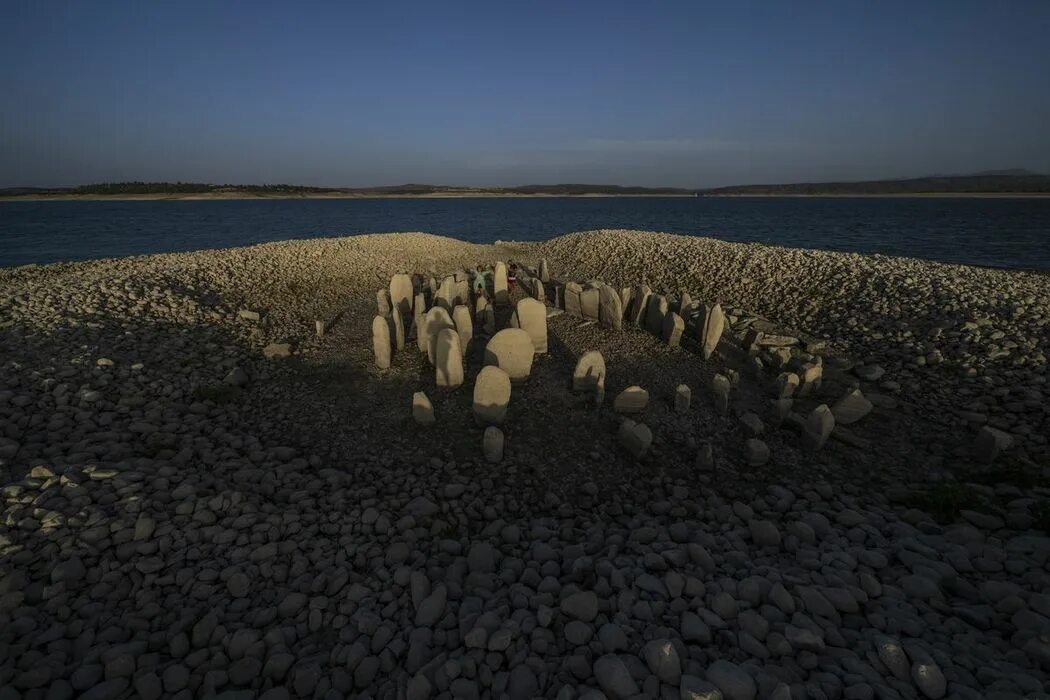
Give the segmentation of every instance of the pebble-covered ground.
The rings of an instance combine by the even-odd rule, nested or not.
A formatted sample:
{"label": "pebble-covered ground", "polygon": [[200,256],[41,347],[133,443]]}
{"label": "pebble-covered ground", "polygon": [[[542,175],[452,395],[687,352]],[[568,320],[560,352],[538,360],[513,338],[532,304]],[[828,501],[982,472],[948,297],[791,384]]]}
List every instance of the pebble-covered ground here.
{"label": "pebble-covered ground", "polygon": [[[599,231],[533,244],[474,245],[419,233],[286,242],[240,249],[0,270],[0,698],[250,697],[514,698],[1050,698],[1050,391],[1045,383],[1050,331],[1050,276],[897,259],[783,249],[641,232]],[[481,341],[468,351],[464,387],[442,391],[412,342],[384,372],[374,367],[370,331],[378,290],[397,272],[443,273],[500,259],[536,265],[542,257],[561,280],[600,279],[617,287],[645,282],[656,291],[724,305],[731,323],[715,356],[704,362],[691,340],[674,349],[637,327],[616,331],[563,314],[549,319],[550,352],[536,359],[529,382],[513,388],[502,463],[486,463],[471,412],[471,387],[483,360]],[[859,387],[873,405],[872,412],[814,453],[803,449],[797,428],[769,416],[771,378],[741,346],[748,327],[794,335],[826,362],[820,391],[794,402],[800,416]],[[633,383],[649,389],[653,448],[639,461],[618,446],[613,397]],[[606,405],[598,410],[570,390],[573,365],[586,350],[601,350],[608,368]],[[1014,443],[990,464],[974,442],[983,427],[1005,432]],[[415,391],[428,392],[438,419],[431,429],[415,425],[409,408]],[[727,413],[718,411],[709,387],[715,373],[737,378]],[[763,466],[748,466],[747,439],[762,439],[771,455]],[[683,382],[692,388],[688,412],[673,410],[673,390]],[[714,465],[696,459],[710,444]]]}

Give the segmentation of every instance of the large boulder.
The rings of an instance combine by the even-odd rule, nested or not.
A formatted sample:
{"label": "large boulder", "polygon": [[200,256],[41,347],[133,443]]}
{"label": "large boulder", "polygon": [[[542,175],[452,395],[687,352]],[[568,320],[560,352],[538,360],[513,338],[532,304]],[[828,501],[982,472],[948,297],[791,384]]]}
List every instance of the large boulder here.
{"label": "large boulder", "polygon": [[372,327],[373,345],[375,364],[379,369],[387,369],[391,366],[392,344],[390,325],[387,319],[380,315],[374,316]]}
{"label": "large boulder", "polygon": [[452,388],[458,387],[463,383],[464,377],[463,364],[459,336],[454,328],[444,328],[437,333],[434,341],[435,351],[435,376],[437,385]]}
{"label": "large boulder", "polygon": [[517,320],[520,328],[526,331],[531,339],[535,354],[546,353],[548,349],[548,341],[546,308],[544,304],[534,298],[523,298],[516,305]]}
{"label": "large boulder", "polygon": [[508,328],[497,332],[489,341],[485,348],[484,359],[484,364],[498,366],[507,373],[512,382],[524,381],[530,375],[534,354],[534,346],[531,338],[525,330],[518,328]]}
{"label": "large boulder", "polygon": [[496,425],[502,423],[506,413],[511,395],[511,385],[510,378],[505,371],[494,365],[490,365],[482,368],[476,379],[473,395],[473,411],[476,423],[480,426]]}

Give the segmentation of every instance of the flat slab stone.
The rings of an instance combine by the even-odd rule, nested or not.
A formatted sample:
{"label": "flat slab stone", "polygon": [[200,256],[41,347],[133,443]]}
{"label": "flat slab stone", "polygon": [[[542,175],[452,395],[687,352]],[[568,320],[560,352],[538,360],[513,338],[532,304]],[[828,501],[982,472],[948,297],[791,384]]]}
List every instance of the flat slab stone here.
{"label": "flat slab stone", "polygon": [[476,423],[480,426],[496,425],[503,422],[509,403],[511,395],[511,385],[510,378],[505,371],[494,365],[490,365],[482,368],[476,380],[473,395],[473,411]]}
{"label": "flat slab stone", "polygon": [[649,392],[639,386],[635,385],[629,387],[624,390],[615,398],[613,406],[615,412],[623,414],[627,414],[640,413],[645,411],[648,405],[649,399]]}
{"label": "flat slab stone", "polygon": [[507,373],[512,382],[523,381],[530,375],[534,354],[534,349],[531,337],[525,330],[518,328],[508,328],[497,332],[489,341],[485,348],[484,359],[485,364],[498,366]]}

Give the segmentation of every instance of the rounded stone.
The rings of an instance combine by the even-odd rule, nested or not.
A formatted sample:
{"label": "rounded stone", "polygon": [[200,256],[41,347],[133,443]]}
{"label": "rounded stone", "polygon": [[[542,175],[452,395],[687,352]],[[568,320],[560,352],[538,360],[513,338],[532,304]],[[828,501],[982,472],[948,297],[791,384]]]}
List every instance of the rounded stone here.
{"label": "rounded stone", "polygon": [[508,328],[498,332],[490,339],[485,348],[484,361],[486,365],[494,365],[505,371],[512,381],[523,381],[529,377],[531,370],[534,354],[534,349],[531,337],[525,330],[518,328]]}
{"label": "rounded stone", "polygon": [[428,355],[428,359],[433,365],[435,358],[434,352],[435,348],[434,342],[439,332],[444,329],[451,329],[455,330],[455,326],[449,313],[442,306],[435,306],[426,313],[423,322],[423,327],[421,331],[426,338],[426,348]]}
{"label": "rounded stone", "polygon": [[454,328],[444,328],[438,332],[434,342],[435,352],[435,377],[437,385],[452,388],[460,386],[463,382],[464,377],[462,352],[460,346],[460,337]]}
{"label": "rounded stone", "polygon": [[516,310],[519,327],[528,333],[535,353],[546,353],[548,349],[548,334],[547,329],[546,306],[538,300],[531,298],[524,298],[517,303]]}
{"label": "rounded stone", "polygon": [[511,395],[511,385],[510,378],[505,371],[493,364],[482,368],[476,380],[473,395],[473,411],[476,423],[480,426],[496,425],[502,423],[506,413]]}

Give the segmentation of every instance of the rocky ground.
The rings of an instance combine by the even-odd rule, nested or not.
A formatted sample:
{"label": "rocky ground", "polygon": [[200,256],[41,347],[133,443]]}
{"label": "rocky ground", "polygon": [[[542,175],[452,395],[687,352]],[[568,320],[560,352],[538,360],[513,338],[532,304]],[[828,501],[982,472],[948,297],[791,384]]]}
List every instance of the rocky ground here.
{"label": "rocky ground", "polygon": [[[578,233],[538,244],[474,245],[418,233],[288,242],[240,249],[0,270],[0,698],[312,697],[1025,698],[1050,697],[1050,404],[1045,360],[1050,341],[1050,278],[1044,275],[760,246],[637,232]],[[482,363],[480,342],[468,352],[465,386],[443,392],[415,349],[396,355],[390,371],[374,369],[370,336],[376,291],[396,272],[441,272],[502,259],[536,265],[544,257],[561,279],[600,279],[617,287],[645,281],[655,290],[724,304],[732,324],[715,356],[704,362],[690,341],[675,349],[637,328],[616,332],[563,315],[549,319],[550,353],[537,359],[528,383],[512,390],[503,462],[485,463],[472,417],[470,385]],[[739,345],[757,325],[796,335],[827,363],[820,392],[795,402],[800,414],[858,387],[876,404],[871,414],[816,454],[802,450],[797,430],[768,419],[769,382]],[[571,369],[582,352],[597,349],[606,357],[608,400],[633,383],[649,389],[653,448],[637,461],[616,444],[617,415],[570,392]],[[975,458],[974,438],[983,425],[1007,432],[1015,443],[991,464]],[[709,387],[715,372],[739,378],[726,416],[715,410]],[[427,430],[411,421],[414,391],[428,392],[438,421]],[[753,436],[767,443],[772,458],[762,467],[747,466],[744,444]],[[684,414],[672,410],[673,390],[681,382],[692,387],[692,407]],[[705,443],[713,447],[714,467],[696,464]]]}

